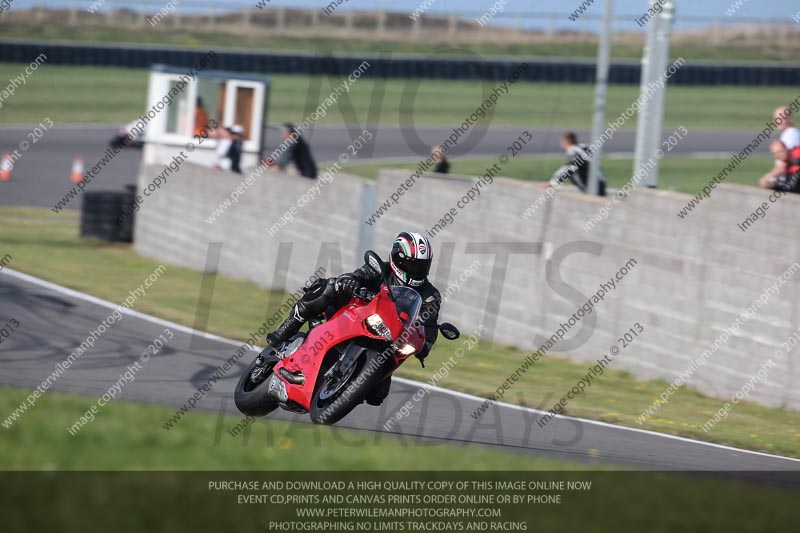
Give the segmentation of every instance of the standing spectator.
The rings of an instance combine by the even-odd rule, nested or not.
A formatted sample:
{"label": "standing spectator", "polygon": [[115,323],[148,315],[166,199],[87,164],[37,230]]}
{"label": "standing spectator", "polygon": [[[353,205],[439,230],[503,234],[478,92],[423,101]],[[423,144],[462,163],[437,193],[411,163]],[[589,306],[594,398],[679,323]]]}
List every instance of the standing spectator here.
{"label": "standing spectator", "polygon": [[[567,180],[571,180],[583,193],[588,193],[590,168],[590,160],[591,158],[588,145],[578,143],[577,135],[573,132],[566,132],[562,136],[560,145],[567,155],[567,162],[555,172],[551,179],[548,183],[541,185],[544,187],[556,187]],[[606,184],[604,175],[601,170],[598,174],[599,183],[598,196],[605,196],[605,192]]]}
{"label": "standing spectator", "polygon": [[218,139],[216,151],[218,161],[215,167],[224,170],[230,170],[237,173],[242,173],[240,166],[243,149],[244,128],[240,125],[233,125],[233,126],[216,130],[213,137]]}
{"label": "standing spectator", "polygon": [[216,131],[215,129],[214,137],[218,139],[218,143],[216,149],[217,162],[215,167],[222,170],[231,170],[232,166],[232,162],[228,156],[228,155],[233,143],[233,136],[227,128],[222,128]]}
{"label": "standing spectator", "polygon": [[299,174],[310,179],[316,179],[318,176],[318,169],[308,144],[299,134],[293,124],[287,123],[283,125],[282,132],[284,143],[289,143],[288,148],[281,154],[276,162],[267,161],[268,166],[276,165],[281,171],[285,171],[290,163],[294,164]]}
{"label": "standing spectator", "polygon": [[433,160],[436,164],[433,170],[434,173],[449,174],[450,164],[444,155],[445,150],[440,146],[433,147],[431,152]]}
{"label": "standing spectator", "polygon": [[194,136],[204,136],[204,131],[208,129],[209,121],[209,116],[204,107],[203,101],[201,97],[197,97],[196,102],[194,121]]}
{"label": "standing spectator", "polygon": [[242,172],[240,166],[243,151],[244,133],[244,128],[240,125],[236,124],[229,128],[228,131],[232,136],[232,141],[227,153],[227,157],[232,162],[230,167],[233,172],[241,174]]}

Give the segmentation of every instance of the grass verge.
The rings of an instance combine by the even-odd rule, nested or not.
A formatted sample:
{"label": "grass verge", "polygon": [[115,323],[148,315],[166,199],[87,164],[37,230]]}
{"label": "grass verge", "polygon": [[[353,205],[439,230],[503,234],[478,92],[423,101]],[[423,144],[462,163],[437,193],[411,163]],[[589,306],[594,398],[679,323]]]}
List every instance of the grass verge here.
{"label": "grass verge", "polygon": [[[118,44],[122,43],[203,46],[265,50],[286,50],[325,53],[355,53],[434,54],[438,56],[463,55],[464,47],[479,55],[490,55],[597,59],[597,43],[588,40],[578,41],[568,38],[551,38],[550,42],[528,43],[456,43],[452,46],[423,39],[387,40],[380,41],[349,38],[275,36],[266,31],[248,33],[192,28],[169,28],[164,31],[143,31],[132,28],[104,27],[0,23],[4,37],[40,41],[68,41]],[[674,57],[682,56],[692,60],[738,61],[796,61],[798,47],[795,43],[776,40],[770,45],[753,46],[751,42],[729,39],[720,43],[678,41],[671,46]],[[642,55],[642,44],[633,42],[613,42],[612,58],[639,60]]]}
{"label": "grass verge", "polygon": [[[146,105],[147,71],[138,69],[45,65],[39,68],[3,107],[3,119],[6,124],[38,124],[46,115],[57,124],[76,123],[120,124],[132,121],[143,113]],[[453,126],[459,125],[472,114],[495,84],[491,82],[400,79],[383,80],[365,77],[352,85],[348,92],[317,124],[366,124],[388,126],[404,124]],[[664,128],[711,129],[749,129],[755,135],[762,130],[773,108],[797,98],[797,89],[789,87],[681,87],[668,89]],[[510,92],[502,96],[491,117],[487,116],[478,125],[567,128],[588,128],[591,124],[593,105],[593,86],[589,84],[520,83],[511,87]],[[341,83],[343,79],[273,74],[269,108],[270,123],[300,122]],[[639,86],[613,86],[608,90],[607,119],[614,122],[639,95]],[[0,79],[13,78],[22,72],[21,64],[0,63]],[[635,128],[635,117],[625,123],[625,128]]]}
{"label": "grass verge", "polygon": [[[2,428],[3,452],[0,456],[0,470],[74,470],[83,471],[106,470],[285,470],[302,458],[302,470],[595,470],[599,467],[510,453],[473,445],[468,448],[439,442],[427,446],[424,454],[408,453],[413,446],[412,442],[384,434],[373,435],[335,428],[269,420],[269,434],[256,424],[248,441],[243,435],[232,438],[227,433],[241,418],[228,415],[224,420],[211,413],[195,412],[167,433],[160,424],[172,414],[172,408],[154,405],[114,402],[108,404],[97,414],[97,419],[72,437],[66,429],[95,403],[97,398],[50,391],[10,429]],[[11,412],[28,396],[29,391],[0,387],[0,412]]]}
{"label": "grass verge", "polygon": [[[800,457],[800,412],[743,402],[709,434],[699,428],[725,401],[710,398],[688,388],[682,388],[643,425],[636,424],[636,417],[666,389],[664,381],[638,381],[627,372],[610,369],[586,392],[570,402],[567,414],[772,453]],[[9,254],[14,258],[9,267],[116,302],[156,268],[156,263],[138,256],[126,246],[104,244],[78,239],[77,213],[54,214],[42,209],[2,208],[0,212],[0,255]],[[210,310],[209,331],[242,341],[263,320],[266,302],[271,294],[253,284],[219,277]],[[505,377],[516,369],[525,354],[518,350],[501,347],[480,346],[469,353],[438,385],[487,397]],[[201,279],[199,272],[171,266],[161,279],[136,306],[137,310],[192,326]],[[507,400],[534,407],[548,408],[588,371],[584,365],[546,355],[515,389]],[[423,381],[429,380],[443,361],[449,358],[456,345],[440,342],[431,355],[427,369],[421,369],[412,361],[401,369],[399,375]]]}
{"label": "grass verge", "polygon": [[[660,170],[659,188],[666,189],[673,187],[680,192],[695,194],[699,191],[728,164],[727,160],[712,158],[696,158],[675,156],[662,159]],[[522,180],[547,181],[564,162],[564,157],[519,157],[511,160],[503,168],[501,175]],[[773,164],[773,159],[768,156],[752,156],[742,163],[728,179],[728,183],[755,185],[758,177],[764,174]],[[614,158],[603,161],[603,167],[610,187],[619,188],[629,182],[633,173],[633,158]],[[419,163],[412,161],[405,161],[396,163],[354,163],[343,168],[345,172],[371,179],[377,179],[380,169],[385,168],[408,169],[412,173]],[[496,163],[496,159],[481,159],[477,158],[461,159],[457,158],[451,161],[451,174],[480,176],[484,174],[487,168]]]}

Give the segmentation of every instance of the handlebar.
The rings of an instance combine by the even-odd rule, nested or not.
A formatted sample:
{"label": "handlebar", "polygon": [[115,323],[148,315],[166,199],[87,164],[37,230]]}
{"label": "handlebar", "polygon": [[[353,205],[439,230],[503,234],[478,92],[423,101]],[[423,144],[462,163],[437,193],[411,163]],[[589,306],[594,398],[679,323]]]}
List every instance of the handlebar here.
{"label": "handlebar", "polygon": [[353,292],[353,297],[360,299],[366,302],[369,302],[376,297],[376,293],[371,291],[364,288],[360,288]]}

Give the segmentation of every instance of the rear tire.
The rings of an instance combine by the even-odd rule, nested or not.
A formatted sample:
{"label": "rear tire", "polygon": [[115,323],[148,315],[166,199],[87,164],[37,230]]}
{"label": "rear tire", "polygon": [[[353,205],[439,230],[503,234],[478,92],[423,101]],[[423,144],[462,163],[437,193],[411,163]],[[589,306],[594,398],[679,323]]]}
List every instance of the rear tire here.
{"label": "rear tire", "polygon": [[241,413],[248,416],[261,417],[268,415],[280,405],[268,395],[268,383],[273,373],[274,362],[266,371],[266,376],[259,383],[255,384],[251,381],[251,374],[256,365],[255,360],[240,378],[236,386],[234,394],[234,398],[236,406]]}
{"label": "rear tire", "polygon": [[356,368],[340,391],[327,398],[322,398],[328,383],[325,375],[320,375],[318,383],[311,402],[310,415],[312,421],[316,424],[332,425],[343,418],[364,401],[366,395],[385,375],[387,366],[391,360],[380,361],[380,354],[371,350],[364,350],[356,363]]}

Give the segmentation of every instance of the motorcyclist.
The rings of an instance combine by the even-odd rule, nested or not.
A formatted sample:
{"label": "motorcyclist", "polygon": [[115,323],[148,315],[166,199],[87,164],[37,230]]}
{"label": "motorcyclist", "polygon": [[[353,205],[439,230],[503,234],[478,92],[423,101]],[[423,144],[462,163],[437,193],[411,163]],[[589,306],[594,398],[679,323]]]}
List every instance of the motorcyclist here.
{"label": "motorcyclist", "polygon": [[[325,312],[329,317],[332,310],[343,306],[354,296],[370,301],[383,284],[383,276],[366,263],[354,271],[335,278],[318,280],[304,290],[304,294],[295,304],[284,322],[273,332],[267,335],[267,342],[280,353],[282,346],[301,329],[305,322]],[[427,280],[433,256],[429,240],[423,234],[412,232],[401,232],[392,244],[388,268],[390,284],[411,287],[419,293],[423,301],[420,311],[420,322],[424,329],[426,339],[423,349],[415,356],[424,362],[438,336],[438,316],[441,303],[441,293]],[[388,394],[391,380],[387,378],[368,394],[366,400],[371,405],[380,405]]]}

